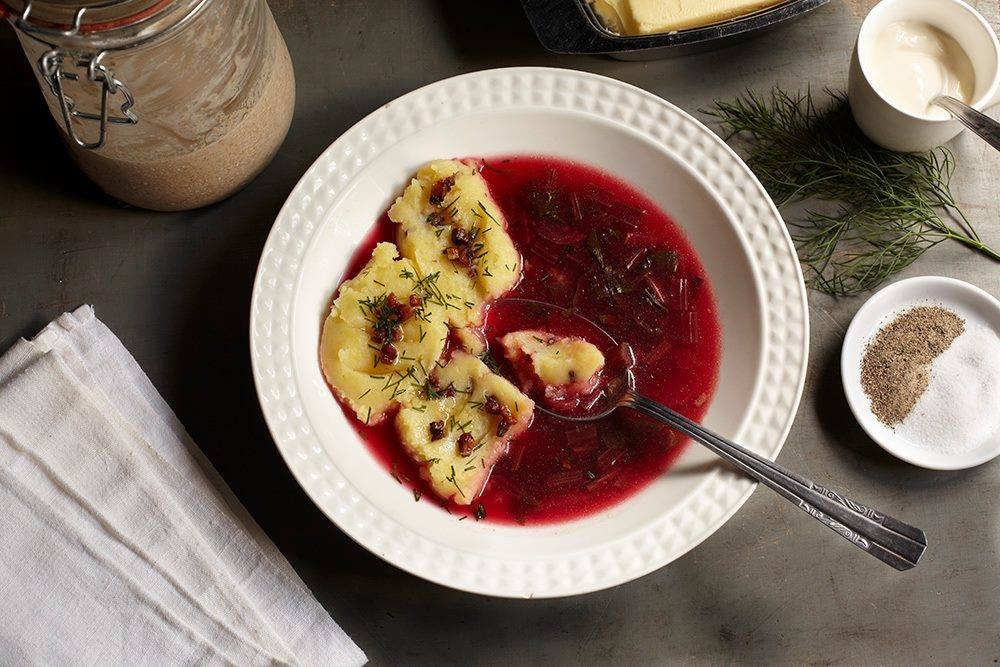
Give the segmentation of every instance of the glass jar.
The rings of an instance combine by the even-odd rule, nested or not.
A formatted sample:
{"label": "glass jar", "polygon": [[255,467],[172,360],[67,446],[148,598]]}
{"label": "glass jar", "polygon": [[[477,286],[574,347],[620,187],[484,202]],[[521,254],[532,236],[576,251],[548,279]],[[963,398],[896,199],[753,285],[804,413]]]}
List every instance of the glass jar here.
{"label": "glass jar", "polygon": [[200,207],[225,198],[242,188],[269,163],[282,143],[291,121],[295,97],[294,75],[287,48],[264,0],[0,0],[0,12],[13,23],[24,51],[33,64],[50,109],[73,156],[82,170],[108,194],[130,204],[154,210],[182,210]]}

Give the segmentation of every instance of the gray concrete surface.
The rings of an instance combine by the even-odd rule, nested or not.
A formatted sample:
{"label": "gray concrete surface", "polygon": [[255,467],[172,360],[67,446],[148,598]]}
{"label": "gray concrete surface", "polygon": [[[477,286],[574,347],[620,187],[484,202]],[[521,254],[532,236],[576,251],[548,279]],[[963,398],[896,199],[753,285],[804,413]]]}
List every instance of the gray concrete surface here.
{"label": "gray concrete surface", "polygon": [[[763,489],[757,491],[739,513],[697,549],[660,571],[612,590],[563,600],[519,601],[488,599],[442,588],[398,571],[355,544],[326,520],[292,480],[267,435],[252,388],[247,345],[248,302],[257,257],[278,207],[307,165],[338,135],[372,109],[418,86],[457,73],[499,66],[548,65],[589,70],[635,83],[693,112],[716,97],[729,98],[745,88],[843,86],[852,41],[869,0],[836,1],[797,22],[737,46],[675,60],[641,63],[551,55],[540,48],[515,0],[466,3],[429,0],[271,0],[290,48],[298,78],[298,104],[291,132],[275,162],[242,193],[216,206],[184,214],[155,214],[122,207],[103,197],[76,172],[62,148],[10,29],[0,29],[3,146],[0,156],[0,349],[81,302],[90,302],[130,349],[229,483],[323,603],[377,664],[810,663],[983,665],[1000,661],[1000,460],[962,473],[924,471],[896,461],[867,439],[851,417],[842,395],[837,360],[843,332],[863,300],[810,296],[812,332],[809,372],[801,408],[780,461],[926,529],[932,546],[917,570],[898,574],[857,551]],[[997,179],[1000,157],[968,136],[954,142],[959,164],[954,186],[963,206],[985,237],[1000,246]],[[951,275],[1000,294],[1000,267],[953,244],[942,244],[904,273]],[[992,1],[977,3],[997,26],[998,6]]]}

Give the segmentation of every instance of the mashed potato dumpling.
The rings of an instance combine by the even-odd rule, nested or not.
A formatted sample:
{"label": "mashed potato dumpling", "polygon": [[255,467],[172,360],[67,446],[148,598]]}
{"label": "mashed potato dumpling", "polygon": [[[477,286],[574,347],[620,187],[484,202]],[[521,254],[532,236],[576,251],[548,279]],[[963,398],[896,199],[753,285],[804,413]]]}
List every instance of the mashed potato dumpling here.
{"label": "mashed potato dumpling", "polygon": [[580,338],[557,336],[541,330],[523,330],[506,334],[501,340],[505,355],[513,367],[522,388],[530,392],[540,391],[551,397],[560,397],[572,394],[586,394],[593,390],[599,378],[598,374],[605,364],[604,356],[596,346]]}
{"label": "mashed potato dumpling", "polygon": [[506,293],[520,278],[521,260],[512,240],[506,231],[506,222],[476,166],[453,160],[438,160],[423,165],[389,210],[389,218],[399,225],[397,240],[402,254],[412,260],[420,276],[437,275],[437,285],[446,304],[445,315],[452,325],[458,327],[481,323],[483,303]]}
{"label": "mashed potato dumpling", "polygon": [[[506,452],[508,442],[529,427],[535,404],[507,380],[491,371],[479,357],[488,348],[480,326],[485,304],[509,291],[520,278],[521,259],[506,229],[506,223],[476,165],[454,160],[439,160],[423,165],[389,210],[398,244],[379,242],[364,269],[342,284],[323,326],[319,353],[324,374],[339,398],[366,424],[377,424],[398,409],[393,422],[406,453],[417,462],[436,495],[467,506],[480,494],[496,461]],[[448,348],[449,333],[455,345]]]}
{"label": "mashed potato dumpling", "polygon": [[480,356],[487,352],[487,342],[484,333],[479,329],[472,327],[460,327],[452,330],[453,339],[464,351],[476,356]]}
{"label": "mashed potato dumpling", "polygon": [[379,423],[396,403],[407,403],[427,380],[427,374],[442,354],[448,330],[441,312],[442,308],[425,282],[419,279],[411,262],[405,258],[398,259],[397,247],[391,243],[379,243],[368,263],[357,276],[343,283],[323,326],[320,347],[321,364],[326,378],[341,399],[366,423]]}
{"label": "mashed potato dumpling", "polygon": [[437,494],[458,504],[468,505],[478,496],[486,482],[495,463],[506,451],[508,442],[529,427],[533,415],[534,403],[507,380],[492,372],[478,357],[456,350],[447,364],[432,371],[433,387],[423,398],[401,408],[396,418],[397,431],[406,450],[422,467],[422,473]]}

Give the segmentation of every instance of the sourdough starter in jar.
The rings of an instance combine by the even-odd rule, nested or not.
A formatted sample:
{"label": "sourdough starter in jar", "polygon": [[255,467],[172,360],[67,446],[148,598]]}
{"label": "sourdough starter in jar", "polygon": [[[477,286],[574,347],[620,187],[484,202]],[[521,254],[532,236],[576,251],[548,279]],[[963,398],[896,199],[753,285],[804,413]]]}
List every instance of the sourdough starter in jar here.
{"label": "sourdough starter in jar", "polygon": [[[102,62],[130,89],[135,98],[136,124],[109,124],[106,144],[96,149],[83,148],[66,136],[71,152],[82,170],[108,194],[130,204],[154,210],[179,210],[195,208],[221,200],[242,188],[270,162],[284,139],[292,117],[295,95],[294,76],[289,54],[265,0],[206,0],[200,3],[187,2],[195,8],[180,27],[136,47],[108,51]],[[95,83],[67,82],[67,92],[81,107],[96,110],[100,87]],[[50,47],[18,33],[29,59],[34,61]],[[95,122],[73,118],[74,130],[85,139],[95,136]],[[62,125],[59,103],[43,83],[43,90],[55,118]],[[110,97],[112,112],[117,111],[120,95]]]}

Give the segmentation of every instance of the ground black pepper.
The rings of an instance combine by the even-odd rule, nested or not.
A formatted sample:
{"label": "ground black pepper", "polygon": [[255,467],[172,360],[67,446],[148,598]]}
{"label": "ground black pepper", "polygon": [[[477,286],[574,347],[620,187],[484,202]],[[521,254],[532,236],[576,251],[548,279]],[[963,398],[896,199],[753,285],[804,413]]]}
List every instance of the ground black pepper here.
{"label": "ground black pepper", "polygon": [[891,427],[899,424],[905,419],[928,386],[930,366],[934,359],[950,346],[953,340],[964,332],[965,321],[952,311],[936,306],[920,306],[901,312],[888,324],[881,328],[865,348],[861,363],[861,385],[870,402],[872,412],[883,423]]}

